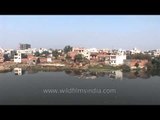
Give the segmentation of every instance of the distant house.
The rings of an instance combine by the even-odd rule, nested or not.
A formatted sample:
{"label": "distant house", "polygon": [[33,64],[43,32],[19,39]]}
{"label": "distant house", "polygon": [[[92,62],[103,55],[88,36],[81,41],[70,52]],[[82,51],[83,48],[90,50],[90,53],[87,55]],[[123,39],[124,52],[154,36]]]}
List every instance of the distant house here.
{"label": "distant house", "polygon": [[53,57],[53,54],[50,54],[47,56],[52,57]]}
{"label": "distant house", "polygon": [[97,55],[98,57],[98,53],[96,52],[92,52],[90,55],[90,60],[97,60],[98,59]]}
{"label": "distant house", "polygon": [[36,57],[31,54],[27,56],[28,62],[30,64],[36,64],[40,62],[39,57]]}
{"label": "distant house", "polygon": [[28,59],[26,58],[22,58],[21,61],[21,63],[28,63]]}
{"label": "distant house", "polygon": [[81,54],[87,59],[90,60],[90,54],[91,54],[88,50],[84,50]]}
{"label": "distant house", "polygon": [[52,62],[52,58],[51,57],[47,57],[47,62]]}
{"label": "distant house", "polygon": [[21,53],[18,53],[14,55],[14,62],[17,63],[21,63],[22,61],[22,57]]}
{"label": "distant house", "polygon": [[74,47],[72,49],[73,52],[77,52],[80,53],[84,52],[85,48],[81,48],[77,47],[78,48]]}
{"label": "distant house", "polygon": [[124,54],[111,54],[107,56],[106,55],[105,62],[105,63],[111,65],[116,66],[124,64],[124,60],[126,60],[126,55]]}
{"label": "distant house", "polygon": [[75,54],[82,54],[84,58],[88,59],[89,61],[90,59],[90,55],[91,53],[88,49],[84,48],[75,48],[75,46],[72,50],[73,53],[71,53],[71,56],[73,56],[72,59],[74,59]]}
{"label": "distant house", "polygon": [[0,63],[3,63],[4,62],[4,58],[2,53],[0,53]]}
{"label": "distant house", "polygon": [[33,51],[30,47],[29,49],[17,50],[17,53],[26,54],[33,54]]}
{"label": "distant house", "polygon": [[131,54],[134,54],[141,53],[141,50],[140,50],[136,48],[132,48],[134,49],[130,50]]}
{"label": "distant house", "polygon": [[98,52],[97,48],[90,48],[86,50],[90,51],[88,52],[94,53],[98,53]]}
{"label": "distant house", "polygon": [[40,63],[47,63],[47,58],[41,57],[39,59]]}
{"label": "distant house", "polygon": [[157,50],[153,50],[152,54],[153,52],[153,56],[157,57],[160,56],[160,49],[155,49]]}
{"label": "distant house", "polygon": [[138,63],[139,67],[138,65],[139,68],[144,68],[145,66],[148,62],[148,60],[140,60],[136,59],[133,59],[129,60],[124,60],[124,64],[127,65],[132,69],[136,69],[136,65],[135,67],[136,63]]}
{"label": "distant house", "polygon": [[76,55],[78,54],[78,51],[70,51],[72,52],[68,52],[68,56],[71,57],[72,60],[74,60]]}
{"label": "distant house", "polygon": [[97,55],[98,60],[101,61],[105,61],[105,59],[108,55],[108,53],[101,51],[103,52],[99,52]]}

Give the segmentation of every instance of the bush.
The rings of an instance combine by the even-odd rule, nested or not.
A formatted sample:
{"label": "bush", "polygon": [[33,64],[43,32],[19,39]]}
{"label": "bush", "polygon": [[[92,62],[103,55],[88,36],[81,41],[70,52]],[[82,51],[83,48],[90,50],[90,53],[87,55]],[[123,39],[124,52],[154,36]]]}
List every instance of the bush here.
{"label": "bush", "polygon": [[123,72],[129,72],[130,71],[130,67],[126,65],[122,65],[121,67]]}
{"label": "bush", "polygon": [[153,68],[153,66],[151,62],[150,62],[146,64],[147,70],[152,70]]}

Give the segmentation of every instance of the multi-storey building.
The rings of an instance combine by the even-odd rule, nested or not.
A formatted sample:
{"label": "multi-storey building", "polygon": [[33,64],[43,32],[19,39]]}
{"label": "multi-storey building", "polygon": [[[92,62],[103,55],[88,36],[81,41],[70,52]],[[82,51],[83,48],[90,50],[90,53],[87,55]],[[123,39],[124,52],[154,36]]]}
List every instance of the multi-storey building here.
{"label": "multi-storey building", "polygon": [[31,46],[30,44],[29,44],[20,44],[20,50],[24,50],[32,47]]}
{"label": "multi-storey building", "polygon": [[125,52],[121,51],[116,52],[118,53],[110,53],[110,54],[106,56],[105,61],[105,63],[111,65],[116,66],[121,65],[125,62],[123,61],[126,60],[126,56]]}
{"label": "multi-storey building", "polygon": [[17,63],[21,63],[22,61],[22,57],[21,53],[16,53],[18,54],[14,55],[14,62]]}

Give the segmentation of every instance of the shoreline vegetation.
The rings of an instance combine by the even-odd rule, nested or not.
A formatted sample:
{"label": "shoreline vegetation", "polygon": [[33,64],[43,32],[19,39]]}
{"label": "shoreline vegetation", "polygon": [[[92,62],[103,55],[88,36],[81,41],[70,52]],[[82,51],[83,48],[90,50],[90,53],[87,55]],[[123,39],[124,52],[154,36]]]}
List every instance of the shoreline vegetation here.
{"label": "shoreline vegetation", "polygon": [[44,71],[56,71],[73,70],[80,70],[92,72],[106,72],[119,70],[123,72],[138,71],[139,71],[144,69],[138,69],[132,70],[131,71],[129,67],[124,65],[120,66],[116,66],[102,65],[92,65],[88,64],[84,66],[76,65],[74,66],[66,64],[63,64],[59,63],[56,67],[56,64],[42,64],[32,65],[21,63],[17,64],[15,63],[11,63],[9,64],[4,64],[0,65],[0,73],[9,72],[13,71],[15,67],[16,68],[22,68],[23,70],[27,70]]}

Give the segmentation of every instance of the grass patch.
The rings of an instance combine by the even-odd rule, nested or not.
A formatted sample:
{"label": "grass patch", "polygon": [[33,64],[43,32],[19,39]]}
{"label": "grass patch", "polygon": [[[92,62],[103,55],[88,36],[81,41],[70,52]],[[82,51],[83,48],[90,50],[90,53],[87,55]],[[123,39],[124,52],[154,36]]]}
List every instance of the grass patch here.
{"label": "grass patch", "polygon": [[88,70],[92,72],[106,72],[116,70],[120,70],[121,68],[120,67],[108,66],[101,66],[97,65],[95,66],[89,66]]}

